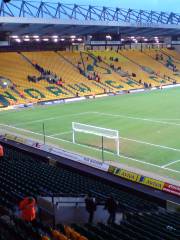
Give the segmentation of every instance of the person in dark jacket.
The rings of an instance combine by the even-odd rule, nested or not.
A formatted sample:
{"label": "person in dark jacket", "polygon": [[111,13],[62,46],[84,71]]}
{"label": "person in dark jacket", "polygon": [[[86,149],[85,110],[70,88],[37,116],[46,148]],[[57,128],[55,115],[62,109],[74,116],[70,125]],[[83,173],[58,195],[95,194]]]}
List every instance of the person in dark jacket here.
{"label": "person in dark jacket", "polygon": [[107,223],[109,224],[113,224],[115,221],[117,208],[118,206],[118,204],[115,200],[112,195],[106,200],[105,205],[105,210],[106,208],[109,213],[109,217]]}
{"label": "person in dark jacket", "polygon": [[92,223],[93,222],[94,214],[95,210],[96,212],[96,202],[95,198],[92,197],[91,193],[89,193],[87,197],[85,199],[86,209],[89,214],[89,216],[88,223]]}

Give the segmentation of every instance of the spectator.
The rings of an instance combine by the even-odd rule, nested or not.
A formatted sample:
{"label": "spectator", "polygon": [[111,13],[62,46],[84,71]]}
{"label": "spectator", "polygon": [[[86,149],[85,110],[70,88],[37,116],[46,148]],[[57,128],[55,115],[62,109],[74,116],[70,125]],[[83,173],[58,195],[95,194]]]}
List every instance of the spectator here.
{"label": "spectator", "polygon": [[25,98],[24,93],[21,91],[19,94],[21,98]]}
{"label": "spectator", "polygon": [[40,146],[39,142],[36,142],[35,145],[36,148],[40,148]]}
{"label": "spectator", "polygon": [[107,200],[105,204],[105,210],[106,208],[109,213],[109,217],[107,223],[109,224],[113,224],[115,221],[117,208],[118,206],[117,202],[115,201],[112,195],[107,199]]}
{"label": "spectator", "polygon": [[103,61],[102,60],[101,56],[99,56],[97,57],[99,62]]}
{"label": "spectator", "polygon": [[136,74],[134,73],[132,73],[132,77],[136,77]]}
{"label": "spectator", "polygon": [[3,159],[4,155],[4,149],[2,145],[0,145],[0,159]]}
{"label": "spectator", "polygon": [[21,201],[19,205],[19,209],[21,212],[21,218],[25,221],[30,222],[34,222],[34,221],[36,218],[36,202],[34,198],[30,197],[27,197],[25,198]]}
{"label": "spectator", "polygon": [[114,65],[115,64],[110,64],[110,66],[113,70],[115,68]]}
{"label": "spectator", "polygon": [[89,193],[87,197],[85,199],[86,209],[89,214],[89,216],[88,223],[92,223],[93,222],[94,214],[95,210],[96,212],[96,202],[95,198],[92,197],[91,193]]}
{"label": "spectator", "polygon": [[46,236],[42,236],[42,240],[49,240],[51,239]]}

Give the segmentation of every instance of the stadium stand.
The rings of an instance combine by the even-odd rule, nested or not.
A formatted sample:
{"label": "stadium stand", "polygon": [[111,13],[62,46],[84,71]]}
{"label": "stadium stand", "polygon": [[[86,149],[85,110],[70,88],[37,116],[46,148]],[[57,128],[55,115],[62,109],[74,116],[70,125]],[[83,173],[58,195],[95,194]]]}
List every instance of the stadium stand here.
{"label": "stadium stand", "polygon": [[167,55],[168,56],[170,56],[174,58],[175,60],[180,61],[180,57],[178,52],[176,50],[172,50],[165,48],[164,48],[160,51],[163,53]]}
{"label": "stadium stand", "polygon": [[[141,239],[148,240],[153,239],[158,240],[162,239],[169,240],[177,240],[180,235],[179,224],[180,217],[179,213],[170,213],[158,207],[158,204],[135,195],[135,194],[124,191],[117,186],[114,186],[98,178],[96,179],[78,172],[74,169],[66,168],[60,165],[54,166],[48,164],[47,158],[40,158],[35,155],[31,155],[27,152],[16,148],[4,145],[5,155],[0,164],[0,204],[1,208],[0,227],[0,239],[4,240],[12,237],[16,240],[47,239],[55,239],[60,240],[73,239],[90,240],[129,239],[137,240]],[[123,219],[119,224],[115,223],[111,225],[107,225],[103,223],[93,224],[83,224],[74,223],[70,226],[65,226],[59,223],[54,230],[52,226],[47,225],[38,220],[34,223],[27,223],[20,219],[14,216],[13,212],[15,211],[17,205],[22,198],[26,196],[32,196],[37,197],[43,194],[86,194],[90,189],[97,202],[102,204],[111,193],[123,206]]]}
{"label": "stadium stand", "polygon": [[146,88],[174,83],[179,82],[179,70],[180,63],[172,57],[177,70],[173,72],[172,67],[166,66],[169,58],[167,49],[159,50],[159,56],[163,55],[163,61],[156,61],[157,50],[150,49],[142,51],[131,49],[133,50],[109,51],[77,51],[73,52],[65,51],[50,51],[20,52],[0,53],[0,81],[4,81],[7,83],[0,87],[0,100],[1,107],[5,106],[32,102],[45,101],[55,99],[63,99],[75,97],[102,94],[110,92],[127,91],[131,89]]}
{"label": "stadium stand", "polygon": [[29,58],[31,62],[36,62],[46,69],[48,69],[53,72],[58,76],[62,78],[62,81],[66,87],[68,89],[74,93],[75,96],[77,91],[78,91],[80,96],[82,96],[85,94],[90,94],[101,93],[101,89],[93,85],[89,82],[85,76],[79,74],[78,69],[72,64],[62,57],[63,53],[61,55],[55,52],[34,52],[29,53],[24,53],[25,56]]}
{"label": "stadium stand", "polygon": [[98,55],[102,56],[109,65],[114,65],[115,67],[120,69],[120,73],[125,76],[127,76],[127,82],[129,81],[131,84],[132,80],[136,82],[136,84],[140,84],[141,87],[144,87],[144,84],[142,83],[146,82],[152,86],[158,86],[161,79],[161,78],[158,77],[152,76],[152,78],[147,72],[143,71],[141,65],[140,65],[136,62],[134,62],[123,55],[124,51],[117,51],[119,52],[111,51],[96,51],[95,54]]}
{"label": "stadium stand", "polygon": [[[37,196],[43,192],[48,193],[58,193],[87,194],[90,188],[96,198],[100,201],[105,200],[107,196],[111,193],[122,203],[124,204],[124,207],[135,212],[139,209],[146,211],[147,210],[157,210],[157,205],[145,200],[129,194],[120,190],[107,185],[100,181],[94,180],[92,178],[86,177],[78,173],[61,168],[54,167],[47,164],[41,162],[37,159],[17,151],[12,151],[5,147],[5,158],[0,163],[1,168],[0,169],[1,172],[0,177],[3,183],[2,187],[5,192],[4,194],[3,203],[5,206],[13,208],[14,204],[18,203],[13,200],[11,201],[8,196],[11,191],[16,193],[22,197],[30,195]],[[9,193],[6,192],[8,188]],[[6,195],[7,193],[7,198],[5,198]],[[32,184],[32,179],[34,180]]]}
{"label": "stadium stand", "polygon": [[[173,76],[173,72],[161,63],[152,58],[150,55],[146,54],[147,51],[149,51],[150,54],[152,50],[147,50],[144,52],[142,52],[138,50],[123,50],[123,55],[127,57],[140,65],[142,69],[151,75],[154,75],[161,78],[162,79],[161,83],[165,83],[167,82],[172,84],[174,80],[175,81],[179,82],[179,78],[175,76]],[[164,75],[166,75],[166,79],[164,79]],[[154,77],[152,76],[151,76],[152,78]]]}
{"label": "stadium stand", "polygon": [[[50,114],[43,110],[48,118],[34,120],[37,124],[38,133],[33,131],[30,113],[20,119],[19,127],[7,120],[2,120],[0,127],[4,129],[0,133],[0,240],[176,240],[180,239],[179,187],[168,182],[172,174],[165,176],[152,171],[146,176],[146,168],[138,168],[138,164],[142,163],[168,172],[172,171],[178,173],[180,169],[169,168],[170,165],[180,163],[175,159],[166,163],[166,159],[163,154],[163,165],[158,164],[153,154],[149,153],[153,158],[152,163],[145,159],[124,153],[115,155],[116,165],[111,165],[113,161],[109,156],[108,162],[104,157],[105,149],[103,136],[99,133],[102,142],[102,149],[98,148],[102,154],[102,162],[88,157],[88,150],[87,156],[57,148],[45,138],[59,139],[53,136],[71,133],[55,130],[50,135],[46,135],[45,121],[49,119],[54,120],[58,114],[54,113]],[[92,98],[124,94],[133,92],[148,92],[155,89],[162,89],[166,85],[180,84],[180,55],[173,47],[173,41],[179,44],[179,29],[180,19],[178,14],[152,11],[102,7],[89,5],[68,4],[42,1],[20,1],[2,0],[0,4],[0,78],[0,110],[18,109],[38,104],[55,104]],[[122,117],[122,122],[127,123],[131,119],[133,123],[127,126],[131,131],[136,120],[142,120],[150,124],[164,124],[162,128],[170,130],[166,125],[178,125],[178,123],[165,121],[161,122],[159,118],[139,118],[134,109],[125,114],[118,115],[118,110],[114,117]],[[153,147],[161,153],[161,148],[178,152],[178,146],[157,145],[150,141],[132,139],[128,136],[128,141]],[[108,218],[109,210],[107,206],[107,199],[113,199],[116,217],[110,222]],[[93,198],[93,218],[87,207],[87,196]],[[112,118],[103,119],[104,112],[92,112],[96,117],[109,123]],[[42,136],[44,142],[33,142],[36,137],[30,139],[31,133]],[[128,163],[124,165],[126,159],[137,162],[136,171],[130,171],[134,168]],[[105,110],[120,108],[110,102],[104,106]],[[66,121],[59,121],[58,116],[56,120],[62,129],[66,127]],[[136,131],[142,130],[145,136],[141,121],[137,126]],[[28,137],[26,141],[18,131],[26,132]],[[128,103],[123,105],[123,109],[131,104],[133,98]],[[60,109],[60,117],[64,117],[64,111]],[[29,125],[28,129],[23,129],[23,123]],[[147,105],[150,117],[151,111],[151,106]],[[83,121],[77,110],[78,120]],[[114,131],[103,128],[105,133]],[[138,148],[133,151],[141,152],[142,147]],[[66,138],[61,141],[71,144]],[[18,129],[13,133],[7,129]],[[160,136],[159,128],[155,137]],[[87,121],[92,122],[92,118],[87,117]],[[123,143],[130,149],[132,145]],[[34,214],[30,218],[28,211]],[[109,118],[112,113],[106,113]],[[21,204],[26,199],[26,205]],[[96,129],[103,129],[99,125]],[[80,201],[75,203],[75,198]],[[115,140],[119,140],[119,134]],[[124,160],[118,162],[118,158]],[[141,109],[137,112],[143,113]],[[69,201],[60,202],[65,199]],[[171,48],[166,48],[171,44]],[[93,105],[90,109],[95,109]],[[31,204],[31,209],[27,208]]]}

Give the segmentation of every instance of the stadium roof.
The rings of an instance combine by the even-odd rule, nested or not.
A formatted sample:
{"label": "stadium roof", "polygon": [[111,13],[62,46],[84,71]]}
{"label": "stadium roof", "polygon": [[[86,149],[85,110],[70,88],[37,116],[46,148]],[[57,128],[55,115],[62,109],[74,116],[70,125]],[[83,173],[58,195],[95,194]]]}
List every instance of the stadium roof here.
{"label": "stadium roof", "polygon": [[0,11],[0,32],[4,32],[9,34],[28,35],[32,34],[47,35],[53,34],[66,35],[73,35],[71,34],[80,35],[107,34],[120,34],[128,36],[143,36],[147,37],[158,36],[175,36],[180,35],[180,14],[152,11],[116,8],[102,7],[71,4],[44,2],[17,0],[13,0],[9,3],[5,3],[1,0]]}

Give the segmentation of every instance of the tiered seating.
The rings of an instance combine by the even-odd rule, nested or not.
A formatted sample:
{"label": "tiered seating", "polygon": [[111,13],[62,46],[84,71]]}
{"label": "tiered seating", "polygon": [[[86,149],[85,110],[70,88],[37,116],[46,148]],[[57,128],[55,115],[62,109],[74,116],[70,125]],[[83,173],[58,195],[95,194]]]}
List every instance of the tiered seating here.
{"label": "tiered seating", "polygon": [[[80,75],[81,76],[80,80],[83,77],[82,82],[85,80],[83,80],[84,78],[86,79],[85,84],[91,88],[91,93],[92,91],[94,95],[95,94],[104,93],[106,89],[106,93],[109,89],[101,82],[102,83],[97,83],[97,82],[92,80],[88,80],[87,76],[83,76],[84,75],[80,74],[78,67],[78,64],[80,61],[81,65],[81,69],[84,70],[82,62],[83,57],[82,59],[81,56],[81,52],[76,51],[74,52],[68,52],[62,51],[64,52],[58,52],[59,55],[63,57],[64,61],[69,62],[69,64],[73,65],[76,69]],[[85,69],[85,74],[87,73]]]}
{"label": "tiered seating", "polygon": [[[5,89],[0,88],[0,93],[12,104],[18,104],[22,103],[38,101],[39,99],[44,100],[48,100],[58,98],[63,98],[74,97],[78,91],[79,96],[91,94],[103,93],[102,88],[92,84],[83,76],[79,74],[76,68],[74,68],[68,63],[62,59],[56,53],[52,52],[36,53],[23,53],[23,55],[28,56],[32,62],[27,59],[20,54],[16,53],[0,53],[0,62],[1,66],[0,72],[0,76],[2,76],[6,79],[10,79],[12,83],[11,86],[13,85],[13,89],[9,87]],[[28,81],[27,77],[28,75],[37,77],[40,76],[40,72],[36,70],[32,63],[35,57],[36,61],[46,69],[58,74],[56,75],[62,77],[65,82],[62,87],[59,87],[54,84],[51,84],[44,80],[37,82]],[[73,84],[73,88],[69,88],[69,84],[72,82]],[[6,93],[7,91],[10,96],[9,98]],[[6,104],[1,101],[2,106]],[[34,94],[37,97],[33,97]],[[24,97],[22,98],[21,93]]]}
{"label": "tiered seating", "polygon": [[163,52],[168,55],[171,56],[176,60],[180,61],[180,55],[178,51],[172,50],[165,48],[163,48],[162,51]]}
{"label": "tiered seating", "polygon": [[[180,77],[180,60],[178,60],[172,55],[168,54],[168,50],[154,49],[150,49],[152,50],[148,50],[144,51],[145,53],[149,55],[154,59],[157,61],[156,57],[158,54],[159,58],[158,61],[162,63],[164,66],[168,67],[171,71],[171,76],[173,79],[175,75],[176,76]],[[168,66],[169,59],[172,64],[171,66]],[[172,65],[176,66],[175,67],[174,72],[173,71],[173,67]],[[161,58],[162,55],[162,60]],[[166,52],[167,50],[167,54]],[[173,52],[174,54],[174,51]]]}
{"label": "tiered seating", "polygon": [[[29,75],[36,76],[40,76],[40,73],[27,61],[19,54],[17,53],[0,53],[0,62],[1,66],[0,71],[0,76],[2,76],[11,80],[14,85],[15,90],[9,89],[11,88],[5,89],[0,89],[0,94],[2,93],[3,95],[6,91],[13,95],[17,101],[15,101],[13,97],[12,101],[19,104],[19,103],[23,103],[31,101],[31,102],[36,101],[37,101],[38,97],[36,99],[26,92],[25,89],[34,89],[40,91],[44,97],[42,100],[54,99],[55,97],[56,96],[49,91],[47,91],[46,87],[49,86],[54,86],[49,84],[48,85],[47,81],[42,81],[38,83],[29,82],[27,79],[28,74]],[[25,98],[19,97],[21,96],[17,93],[23,93],[23,94]],[[66,97],[68,96],[62,94],[62,98]],[[35,94],[38,95],[38,93]]]}
{"label": "tiered seating", "polygon": [[79,96],[82,96],[90,94],[95,94],[102,93],[102,89],[91,84],[91,82],[87,80],[87,78],[79,73],[78,69],[74,65],[70,63],[72,54],[68,55],[67,59],[70,61],[68,61],[61,56],[66,55],[66,52],[54,53],[56,52],[50,52],[46,51],[48,52],[31,52],[23,53],[24,55],[30,59],[33,63],[37,63],[44,68],[50,70],[58,76],[62,77],[63,82],[65,83],[65,87],[69,90],[76,94],[76,92],[79,92]]}
{"label": "tiered seating", "polygon": [[[172,57],[178,70],[180,69],[180,61],[178,59],[179,55],[172,51],[166,49],[161,51],[164,57],[164,61],[158,61],[154,59],[155,57],[156,50],[149,49],[142,52],[138,50],[122,50],[118,52],[110,51],[97,51],[69,52],[63,51],[55,52],[51,51],[37,52],[7,53],[0,53],[0,62],[1,66],[0,71],[0,77],[11,80],[11,85],[7,88],[0,87],[0,107],[10,104],[16,104],[56,99],[63,99],[77,96],[83,96],[99,94],[106,92],[117,92],[121,90],[126,90],[145,87],[158,86],[162,84],[171,84],[176,82],[180,82],[180,73],[169,68],[166,65],[167,58],[171,54],[175,57]],[[42,77],[41,73],[36,69],[35,64],[52,73],[62,80],[62,86],[59,86],[55,83],[48,82],[48,80]],[[28,79],[28,75],[37,78],[41,76],[41,80],[36,82],[30,81]],[[95,73],[99,76],[99,80],[95,79],[88,79],[89,74],[92,75]],[[118,58],[118,61],[112,61],[109,57]],[[97,58],[101,57],[101,61]]]}
{"label": "tiered seating", "polygon": [[[118,53],[114,51],[103,51],[105,52],[96,51],[96,55],[97,54],[103,57],[104,59],[109,65],[112,64],[116,67],[120,67],[122,71],[130,75],[133,80],[138,83],[141,82],[141,87],[142,87],[144,82],[145,82],[152,85],[150,86],[158,86],[160,81],[163,79],[157,77],[156,80],[153,80],[148,73],[142,70],[141,66],[131,61],[127,58],[124,55],[124,51],[119,51]],[[111,57],[116,58],[118,58],[118,62],[109,60]],[[135,75],[137,76],[133,76],[133,72]]]}
{"label": "tiered seating", "polygon": [[60,225],[57,230],[56,228],[55,230],[43,224],[39,221],[34,222],[36,223],[30,224],[32,223],[27,223],[24,221],[15,217],[11,217],[11,221],[2,219],[0,217],[0,240],[5,240],[9,239],[18,240],[52,240],[83,240],[88,240],[88,239],[70,227],[68,226],[62,226]]}
{"label": "tiered seating", "polygon": [[[110,73],[109,75],[105,72],[104,74],[104,70],[101,74],[102,78],[105,83],[107,83],[111,81],[113,81],[113,85],[110,86],[116,86],[115,88],[116,92],[118,88],[120,89],[118,90],[128,90],[134,88],[139,88],[139,84],[138,84],[135,82],[131,82],[127,79],[123,77],[112,69],[110,66],[110,64],[107,60],[107,59],[102,58],[102,62],[98,62],[98,64],[99,68],[96,70],[100,69],[102,71],[101,69],[107,69],[111,72]],[[105,55],[105,52],[95,51],[89,51],[89,54],[95,56],[98,60],[98,56],[102,57],[104,53]],[[119,86],[120,86],[122,87],[118,87]],[[92,59],[91,60],[92,62]]]}
{"label": "tiered seating", "polygon": [[[158,76],[162,78],[160,79],[164,79],[164,83],[166,83],[168,84],[173,82],[173,80],[180,81],[179,77],[173,75],[173,72],[161,63],[157,61],[151,57],[144,53],[138,50],[123,50],[123,55],[127,57],[137,63],[144,68],[144,71],[146,71],[150,73],[152,71]],[[170,77],[170,80],[166,79],[165,81],[164,76],[165,75],[168,77]]]}
{"label": "tiered seating", "polygon": [[175,240],[179,239],[180,235],[180,227],[179,223],[180,219],[180,214],[176,213],[169,213],[165,212],[167,213],[155,214],[150,213],[146,214],[126,214],[126,220],[122,221],[121,224],[114,224],[109,226],[101,223],[94,225],[86,224],[85,226],[81,226],[77,224],[72,225],[74,229],[78,231],[85,236],[90,240],[95,240],[93,239],[102,240],[110,240],[108,239],[117,240],[163,240]]}
{"label": "tiered seating", "polygon": [[[167,54],[166,56],[165,52],[162,51],[164,50],[158,49],[152,49],[146,50],[148,49],[144,50],[143,51],[143,52],[150,56],[151,56],[151,58],[155,59],[155,60],[160,62],[164,64],[165,66],[167,63],[167,61],[169,57],[171,58],[174,63],[176,62],[174,58]],[[155,58],[158,56],[158,59]]]}
{"label": "tiered seating", "polygon": [[31,223],[27,223],[15,217],[11,217],[11,221],[4,220],[0,218],[0,240],[11,239],[13,236],[13,240],[36,240],[45,239],[52,240],[50,239],[61,240],[110,240],[108,239],[117,240],[152,240],[150,239],[159,240],[175,240],[179,239],[180,235],[180,228],[179,226],[180,216],[178,213],[144,214],[132,214],[126,215],[126,220],[124,220],[119,224],[106,225],[102,223],[94,224],[88,224],[82,225],[74,224],[70,227],[68,226],[58,225],[55,230],[48,226],[38,221],[32,225]]}
{"label": "tiered seating", "polygon": [[[93,51],[89,51],[87,52],[83,52],[79,53],[79,52],[72,53],[64,52],[64,57],[68,58],[73,64],[77,64],[79,61],[83,70],[85,68],[86,75],[93,75],[94,72],[98,74],[100,77],[100,86],[101,86],[108,92],[109,90],[114,92],[122,90],[126,90],[134,88],[136,88],[139,86],[135,83],[132,84],[134,85],[128,85],[128,83],[118,74],[113,71],[112,70],[108,64],[104,62],[99,62],[97,57],[99,57]],[[99,86],[99,83],[95,82],[93,83]],[[89,69],[89,66],[91,66],[92,70]]]}
{"label": "tiered seating", "polygon": [[[0,53],[0,66],[1,64],[0,72],[0,76],[2,76],[11,80],[11,81],[18,86],[19,91],[20,91],[28,86],[26,79],[27,79],[27,74],[28,72],[32,74],[37,74],[37,73],[30,65],[23,61],[23,60],[20,55],[19,55],[16,53]],[[8,88],[8,92],[9,92],[14,96],[17,98],[17,102],[19,103],[24,102],[24,99],[21,99],[18,95],[14,93],[9,89]],[[0,89],[0,93],[4,93],[5,91],[6,90]]]}
{"label": "tiered seating", "polygon": [[6,150],[7,157],[0,162],[0,180],[1,184],[0,189],[1,189],[0,194],[3,200],[3,204],[9,208],[17,203],[18,198],[14,198],[12,201],[8,196],[12,193],[16,196],[27,196],[31,195],[36,196],[42,193],[62,193],[83,194],[87,194],[90,188],[95,197],[101,201],[104,201],[109,194],[113,194],[115,198],[119,200],[124,206],[128,210],[132,211],[136,211],[139,209],[147,211],[157,208],[156,204],[150,202],[120,190],[120,189],[112,187],[109,185],[99,180],[94,179],[66,169],[54,167],[47,164],[41,162],[27,155],[19,155],[19,153],[13,152],[13,153],[7,149]]}
{"label": "tiered seating", "polygon": [[75,240],[119,240],[123,239],[136,240],[175,240],[179,239],[180,233],[180,228],[179,224],[180,218],[180,214],[177,213],[159,212],[156,204],[121,190],[117,187],[111,185],[106,182],[87,176],[75,171],[58,166],[58,167],[47,164],[45,159],[38,160],[36,157],[31,156],[27,153],[5,147],[5,157],[0,162],[0,212],[2,208],[7,211],[11,210],[10,215],[14,208],[24,196],[37,196],[43,194],[57,193],[78,194],[86,194],[90,190],[97,201],[102,203],[110,194],[121,203],[123,207],[124,217],[122,222],[117,224],[107,225],[101,223],[94,225],[87,224],[83,225],[74,224],[70,227],[61,225],[57,226],[57,230],[54,230],[38,221],[32,225],[14,217],[13,216],[11,221],[0,219],[0,240],[11,239],[13,235],[13,240],[38,240],[42,239],[57,240],[66,240],[70,239]]}

